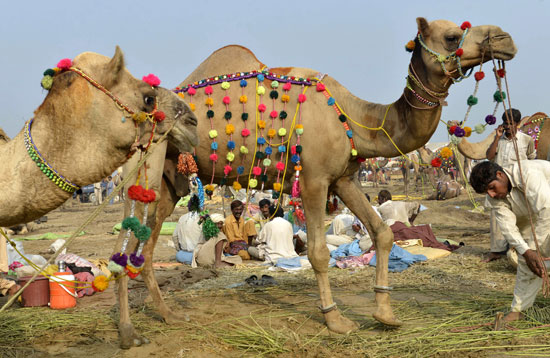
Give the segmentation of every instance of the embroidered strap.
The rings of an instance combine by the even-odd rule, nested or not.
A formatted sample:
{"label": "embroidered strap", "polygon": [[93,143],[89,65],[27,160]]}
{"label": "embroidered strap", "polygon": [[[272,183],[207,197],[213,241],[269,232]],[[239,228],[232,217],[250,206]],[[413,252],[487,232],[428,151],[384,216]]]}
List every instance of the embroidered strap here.
{"label": "embroidered strap", "polygon": [[393,287],[389,286],[383,286],[375,285],[373,288],[376,293],[388,293],[393,290]]}

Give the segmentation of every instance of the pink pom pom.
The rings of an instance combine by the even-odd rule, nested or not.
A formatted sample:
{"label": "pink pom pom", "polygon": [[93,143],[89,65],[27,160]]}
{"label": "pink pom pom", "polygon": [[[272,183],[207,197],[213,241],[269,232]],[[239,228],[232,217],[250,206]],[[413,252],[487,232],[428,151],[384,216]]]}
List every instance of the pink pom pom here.
{"label": "pink pom pom", "polygon": [[317,83],[316,88],[317,92],[323,92],[325,89],[325,85],[322,83]]}
{"label": "pink pom pom", "polygon": [[67,58],[60,60],[57,65],[57,67],[63,70],[67,70],[68,69],[72,66],[72,60],[68,58]]}
{"label": "pink pom pom", "polygon": [[248,128],[244,128],[241,133],[242,136],[245,137],[249,136],[251,132],[250,131]]}
{"label": "pink pom pom", "polygon": [[227,105],[228,104],[230,103],[230,97],[228,96],[224,96],[222,102],[223,100],[223,103]]}
{"label": "pink pom pom", "polygon": [[161,82],[159,78],[153,74],[149,74],[149,75],[143,77],[142,80],[148,84],[154,87],[158,87],[159,86]]}
{"label": "pink pom pom", "polygon": [[292,197],[296,198],[300,196],[301,190],[299,182],[299,180],[295,180],[292,187]]}
{"label": "pink pom pom", "polygon": [[307,98],[305,94],[299,94],[298,98],[298,102],[300,103],[304,103],[305,102]]}
{"label": "pink pom pom", "polygon": [[211,95],[213,93],[213,89],[212,86],[209,86],[205,87],[205,94],[207,95]]}
{"label": "pink pom pom", "polygon": [[291,146],[291,154],[294,155],[296,154],[296,146]]}
{"label": "pink pom pom", "polygon": [[263,113],[264,111],[265,113],[266,108],[265,104],[261,103],[263,104],[258,105],[258,111]]}
{"label": "pink pom pom", "polygon": [[188,90],[188,94],[191,96],[192,96],[196,94],[196,89],[192,87],[191,86]]}
{"label": "pink pom pom", "polygon": [[280,171],[283,171],[285,167],[285,164],[282,162],[278,162],[276,165],[276,169]]}
{"label": "pink pom pom", "polygon": [[283,86],[283,90],[285,91],[289,91],[291,88],[291,83],[289,82],[285,83]]}
{"label": "pink pom pom", "polygon": [[224,173],[226,176],[232,171],[232,167],[230,165],[226,165],[225,167],[224,165]]}
{"label": "pink pom pom", "polygon": [[261,175],[262,170],[261,169],[259,166],[257,166],[253,168],[253,175],[257,176]]}
{"label": "pink pom pom", "polygon": [[271,111],[270,116],[270,117],[274,119],[277,118],[278,114],[278,112],[274,110],[275,111]]}
{"label": "pink pom pom", "polygon": [[211,161],[216,162],[217,162],[218,158],[218,155],[216,153],[212,153],[214,154],[211,154],[209,158],[210,158]]}

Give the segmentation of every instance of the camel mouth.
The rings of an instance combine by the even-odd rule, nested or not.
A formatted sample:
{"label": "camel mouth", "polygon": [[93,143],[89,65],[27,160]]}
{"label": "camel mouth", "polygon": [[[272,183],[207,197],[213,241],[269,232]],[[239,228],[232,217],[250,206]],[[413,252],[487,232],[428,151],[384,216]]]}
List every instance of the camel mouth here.
{"label": "camel mouth", "polygon": [[495,59],[504,60],[510,60],[514,58],[517,52],[517,49],[510,35],[506,33],[495,35],[489,35],[485,38],[481,44],[481,48],[490,56],[492,55]]}

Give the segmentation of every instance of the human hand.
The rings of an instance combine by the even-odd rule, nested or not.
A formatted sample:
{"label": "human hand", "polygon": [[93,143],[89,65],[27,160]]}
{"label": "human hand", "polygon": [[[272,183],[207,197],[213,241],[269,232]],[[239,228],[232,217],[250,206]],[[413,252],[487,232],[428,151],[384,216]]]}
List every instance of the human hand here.
{"label": "human hand", "polygon": [[503,125],[499,125],[496,129],[496,136],[500,138],[504,133],[504,129]]}
{"label": "human hand", "polygon": [[526,261],[527,265],[532,272],[539,277],[543,278],[542,277],[544,270],[542,259],[536,251],[529,249],[523,254],[523,256]]}
{"label": "human hand", "polygon": [[360,230],[360,226],[356,224],[354,224],[353,223],[352,228],[355,232],[359,232]]}

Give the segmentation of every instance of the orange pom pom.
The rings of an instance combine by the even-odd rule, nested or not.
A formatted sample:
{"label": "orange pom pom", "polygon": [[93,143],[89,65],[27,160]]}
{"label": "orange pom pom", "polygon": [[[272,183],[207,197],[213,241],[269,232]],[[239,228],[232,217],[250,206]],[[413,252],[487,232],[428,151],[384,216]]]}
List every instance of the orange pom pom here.
{"label": "orange pom pom", "polygon": [[263,129],[265,128],[266,124],[264,120],[259,120],[258,123],[258,128]]}
{"label": "orange pom pom", "polygon": [[208,106],[213,106],[214,102],[212,98],[210,97],[209,97],[205,100],[205,104]]}
{"label": "orange pom pom", "polygon": [[270,130],[269,128],[267,135],[269,138],[273,138],[276,134],[276,130],[272,128]]}

